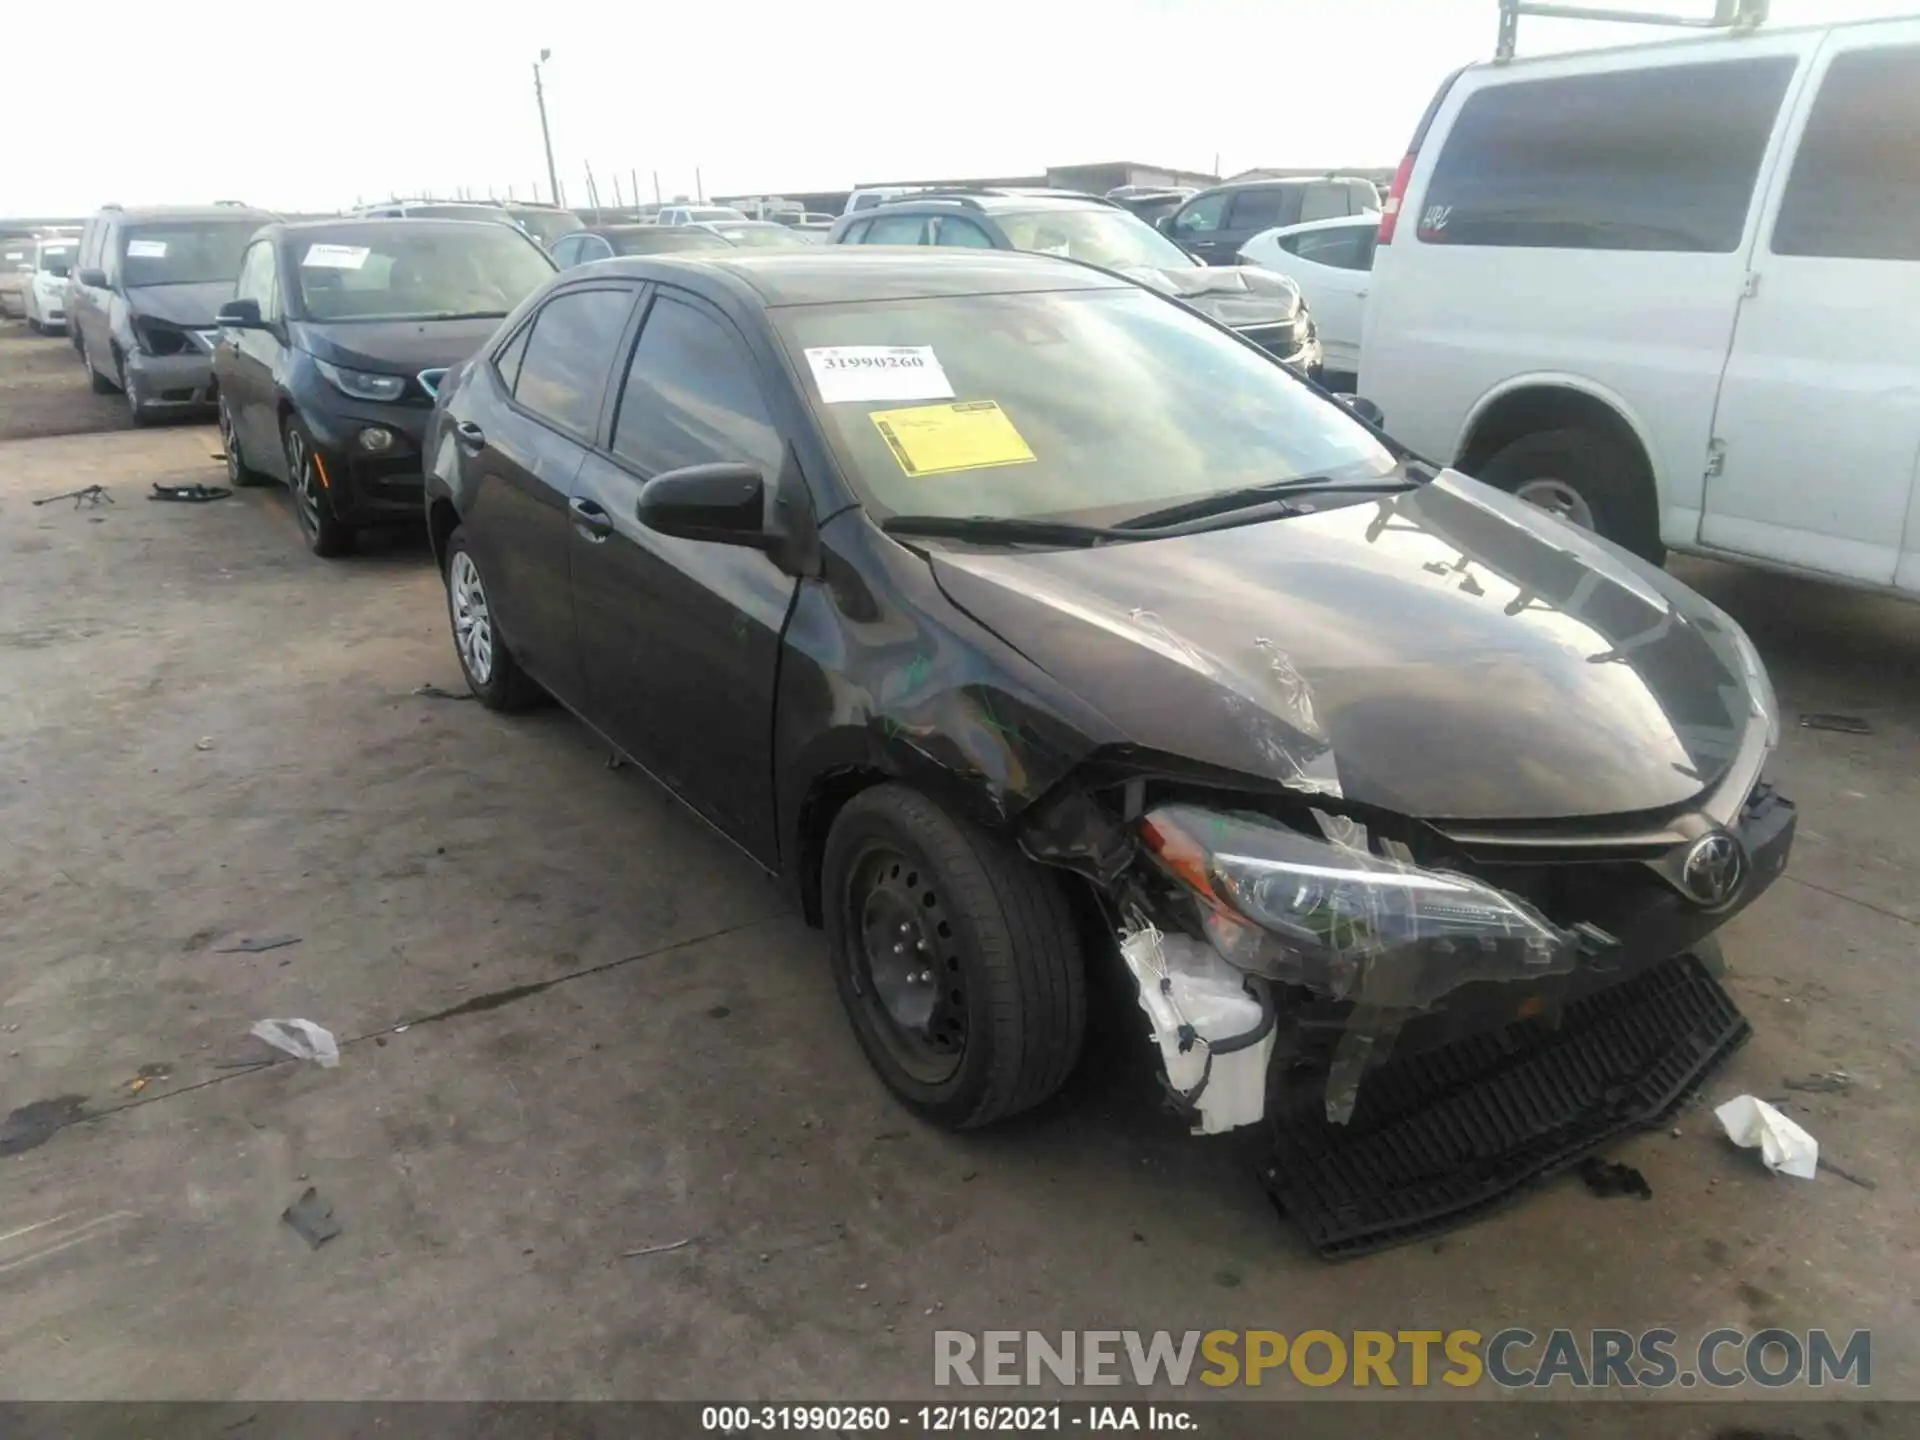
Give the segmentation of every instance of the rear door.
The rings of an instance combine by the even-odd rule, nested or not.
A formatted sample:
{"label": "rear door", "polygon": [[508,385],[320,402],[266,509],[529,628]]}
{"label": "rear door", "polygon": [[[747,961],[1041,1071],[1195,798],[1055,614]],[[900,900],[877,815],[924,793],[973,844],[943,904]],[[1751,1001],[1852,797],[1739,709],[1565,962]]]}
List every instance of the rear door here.
{"label": "rear door", "polygon": [[[452,414],[464,469],[472,479],[463,516],[502,633],[522,665],[547,688],[576,709],[583,708],[587,695],[576,648],[568,561],[569,505],[576,475],[598,432],[606,387],[639,290],[632,284],[597,284],[560,290],[496,353],[483,387],[462,387],[460,400],[471,407]],[[495,403],[471,398],[476,389]]]}
{"label": "rear door", "polygon": [[1250,246],[1246,254],[1294,279],[1301,289],[1321,338],[1327,370],[1353,374],[1360,368],[1360,343],[1371,268],[1376,248],[1378,221],[1362,217],[1311,229],[1302,229],[1268,242],[1278,253]]}
{"label": "rear door", "polygon": [[[1752,293],[1743,299],[1713,427],[1719,472],[1708,478],[1700,539],[1713,546],[1874,585],[1893,583],[1916,541],[1910,525],[1920,439],[1920,145],[1920,21],[1833,31],[1809,72],[1808,94],[1789,136],[1789,160],[1776,167],[1752,264]],[[1901,581],[1920,590],[1920,566],[1910,552]]]}
{"label": "rear door", "polygon": [[689,465],[728,461],[756,465],[772,495],[788,451],[767,400],[769,378],[734,325],[706,302],[670,286],[657,287],[619,385],[609,444],[586,459],[575,488],[571,560],[579,641],[588,681],[587,713],[595,725],[750,853],[771,865],[777,856],[771,781],[772,718],[780,639],[797,582],[758,550],[664,536],[640,524],[636,509],[642,486],[657,473]]}

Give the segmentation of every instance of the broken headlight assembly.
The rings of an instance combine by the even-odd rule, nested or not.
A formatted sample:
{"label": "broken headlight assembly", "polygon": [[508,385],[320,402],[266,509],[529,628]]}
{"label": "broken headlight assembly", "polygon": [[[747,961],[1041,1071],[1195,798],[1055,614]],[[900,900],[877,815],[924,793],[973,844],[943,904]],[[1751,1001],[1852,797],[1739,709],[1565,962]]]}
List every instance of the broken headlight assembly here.
{"label": "broken headlight assembly", "polygon": [[1522,980],[1569,972],[1581,948],[1580,937],[1553,925],[1527,902],[1465,875],[1429,870],[1370,852],[1364,829],[1349,818],[1316,814],[1328,838],[1316,838],[1265,817],[1175,804],[1152,809],[1138,824],[1144,846],[1197,903],[1203,932],[1222,958],[1242,971],[1383,1009],[1405,1011],[1428,1007],[1444,994],[1472,980]]}
{"label": "broken headlight assembly", "polygon": [[168,323],[145,316],[134,316],[131,326],[139,350],[145,355],[162,358],[191,353],[196,349],[185,331]]}

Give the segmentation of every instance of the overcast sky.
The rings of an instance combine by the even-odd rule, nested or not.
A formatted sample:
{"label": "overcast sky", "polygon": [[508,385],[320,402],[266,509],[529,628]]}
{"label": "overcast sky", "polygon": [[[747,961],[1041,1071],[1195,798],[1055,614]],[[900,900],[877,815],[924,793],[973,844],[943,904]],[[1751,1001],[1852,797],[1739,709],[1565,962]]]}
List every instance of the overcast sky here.
{"label": "overcast sky", "polygon": [[[611,204],[613,178],[692,195],[698,166],[707,195],[841,188],[861,181],[1035,173],[1052,164],[1131,160],[1228,173],[1255,166],[1394,165],[1437,82],[1454,66],[1490,57],[1497,27],[1496,0],[831,0],[500,4],[500,0],[314,0],[284,7],[261,0],[92,0],[75,15],[39,4],[10,29],[0,90],[0,214],[83,214],[112,199],[126,204],[237,199],[285,210],[330,210],[400,194],[547,190],[530,66],[542,46],[556,160],[569,203],[584,204],[586,163]],[[1522,54],[1659,37],[1669,32],[1533,19],[1522,21]],[[1773,25],[1920,11],[1920,0],[1773,0]],[[1609,0],[1615,7],[1709,15],[1713,0]]]}

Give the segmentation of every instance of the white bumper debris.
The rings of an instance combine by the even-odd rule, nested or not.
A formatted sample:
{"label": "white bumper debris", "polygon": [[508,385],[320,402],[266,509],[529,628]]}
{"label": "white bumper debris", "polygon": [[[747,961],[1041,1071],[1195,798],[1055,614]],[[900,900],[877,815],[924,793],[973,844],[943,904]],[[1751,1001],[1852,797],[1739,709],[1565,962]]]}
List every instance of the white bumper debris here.
{"label": "white bumper debris", "polygon": [[1218,1133],[1259,1121],[1264,1116],[1267,1070],[1275,1039],[1271,1013],[1248,988],[1248,977],[1221,958],[1211,945],[1180,934],[1167,935],[1145,922],[1121,935],[1120,952],[1139,985],[1139,1002],[1150,1018],[1170,1087],[1195,1113],[1194,1133]]}

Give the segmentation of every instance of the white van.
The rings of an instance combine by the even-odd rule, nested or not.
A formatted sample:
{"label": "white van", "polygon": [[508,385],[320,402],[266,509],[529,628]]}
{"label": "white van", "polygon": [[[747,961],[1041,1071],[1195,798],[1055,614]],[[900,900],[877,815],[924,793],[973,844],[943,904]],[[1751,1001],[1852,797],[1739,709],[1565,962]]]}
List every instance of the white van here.
{"label": "white van", "polygon": [[1417,131],[1384,210],[1365,321],[1360,390],[1383,409],[1389,432],[1417,451],[1547,506],[1650,558],[1670,547],[1918,594],[1920,589],[1920,18],[1751,33],[1471,67],[1444,84]]}

